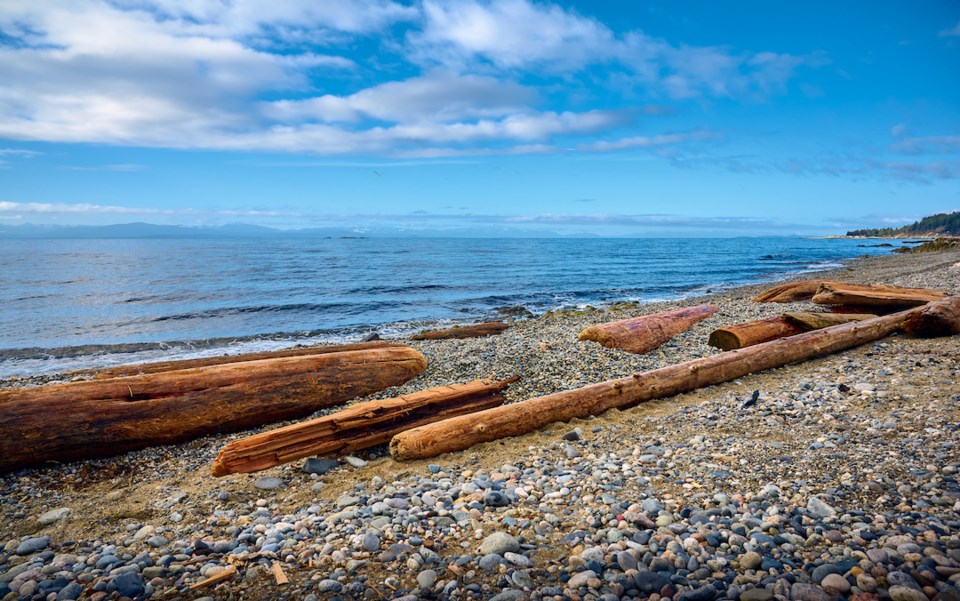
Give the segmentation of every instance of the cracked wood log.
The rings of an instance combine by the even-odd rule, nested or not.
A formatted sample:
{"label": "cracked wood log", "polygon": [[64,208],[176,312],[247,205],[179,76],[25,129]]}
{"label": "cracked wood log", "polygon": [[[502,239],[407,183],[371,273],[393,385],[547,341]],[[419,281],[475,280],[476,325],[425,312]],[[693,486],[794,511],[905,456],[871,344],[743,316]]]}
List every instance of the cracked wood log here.
{"label": "cracked wood log", "polygon": [[708,340],[709,345],[727,351],[746,347],[802,333],[805,329],[793,323],[782,316],[778,316],[719,328],[711,333]]}
{"label": "cracked wood log", "polygon": [[713,315],[718,309],[712,305],[705,304],[698,306],[678,309],[612,322],[593,325],[581,331],[577,339],[595,341],[608,348],[618,348],[631,353],[640,354],[649,352],[675,336],[689,329],[695,324]]}
{"label": "cracked wood log", "polygon": [[[398,347],[404,345],[384,342],[371,342],[342,345],[295,348],[272,351],[190,359],[118,366],[101,369],[94,373],[95,377],[99,379],[135,375],[157,373],[168,371],[257,360],[314,355],[329,353],[390,347]],[[73,373],[92,373],[85,370]]]}
{"label": "cracked wood log", "polygon": [[468,448],[476,444],[528,433],[553,423],[600,414],[610,409],[630,407],[646,401],[663,398],[735,379],[756,372],[844,350],[885,337],[898,329],[906,317],[921,309],[915,308],[895,314],[831,327],[724,353],[709,356],[620,379],[604,382],[507,405],[409,430],[394,437],[390,444],[391,455],[398,460],[422,459]]}
{"label": "cracked wood log", "polygon": [[804,280],[780,285],[765,291],[753,298],[753,302],[774,303],[785,303],[809,300],[813,297],[823,280]]}
{"label": "cracked wood log", "polygon": [[390,347],[241,362],[118,378],[0,391],[0,471],[51,461],[59,462],[107,456],[155,445],[184,441],[210,433],[234,431],[301,416],[408,381],[426,368],[424,356],[408,346]]}
{"label": "cracked wood log", "polygon": [[929,304],[913,314],[905,320],[902,327],[904,331],[912,335],[926,338],[960,334],[960,297],[951,297],[943,301]]}
{"label": "cracked wood log", "polygon": [[405,430],[433,422],[498,406],[504,402],[503,391],[519,378],[515,377],[504,381],[478,380],[469,383],[433,388],[395,398],[362,402],[332,414],[230,442],[219,453],[213,464],[212,471],[214,476],[224,476],[235,473],[251,473],[310,456],[339,456],[387,442],[396,434]]}
{"label": "cracked wood log", "polygon": [[448,329],[428,330],[419,333],[411,337],[411,340],[429,340],[452,339],[459,339],[481,337],[497,335],[509,328],[508,324],[501,322],[488,322],[473,325],[457,326]]}
{"label": "cracked wood log", "polygon": [[941,299],[947,296],[945,292],[927,289],[916,289],[882,285],[865,286],[832,282],[823,282],[812,299],[815,304],[832,305],[855,305],[873,307],[913,307],[923,305],[929,302]]}
{"label": "cracked wood log", "polygon": [[861,321],[876,317],[878,315],[865,313],[855,314],[821,313],[809,312],[789,312],[783,314],[783,318],[806,331],[814,330],[855,321]]}

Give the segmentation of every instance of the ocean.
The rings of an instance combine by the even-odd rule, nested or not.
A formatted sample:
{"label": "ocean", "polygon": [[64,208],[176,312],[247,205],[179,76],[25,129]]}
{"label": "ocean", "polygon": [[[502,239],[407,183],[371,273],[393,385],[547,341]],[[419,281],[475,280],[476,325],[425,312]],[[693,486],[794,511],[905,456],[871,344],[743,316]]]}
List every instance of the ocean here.
{"label": "ocean", "polygon": [[502,308],[523,307],[532,313],[625,301],[646,302],[679,298],[727,287],[836,267],[852,257],[889,253],[891,249],[871,240],[783,238],[664,239],[220,239],[0,240],[0,377],[33,375],[119,364],[275,349],[324,341],[349,343],[375,331],[383,338],[397,337],[428,327],[503,318]]}

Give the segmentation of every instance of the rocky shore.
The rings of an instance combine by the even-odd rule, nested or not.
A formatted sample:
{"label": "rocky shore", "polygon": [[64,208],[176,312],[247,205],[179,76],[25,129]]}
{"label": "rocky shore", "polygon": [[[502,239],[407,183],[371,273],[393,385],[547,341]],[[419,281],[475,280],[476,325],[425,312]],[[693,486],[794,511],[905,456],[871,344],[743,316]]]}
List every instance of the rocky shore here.
{"label": "rocky shore", "polygon": [[[396,463],[381,449],[339,461],[312,459],[253,474],[215,479],[208,475],[211,460],[226,442],[246,434],[211,436],[182,445],[149,449],[112,458],[17,472],[0,476],[0,599],[499,599],[827,601],[838,597],[869,601],[960,601],[960,337],[926,340],[895,336],[860,348],[576,423],[558,424],[526,436],[489,443],[429,461]],[[409,342],[427,356],[429,369],[407,385],[382,392],[380,398],[483,377],[521,377],[507,395],[517,401],[715,353],[705,342],[711,329],[809,305],[760,305],[748,301],[762,286],[751,286],[680,302],[553,314],[517,322],[501,336],[483,339]],[[716,303],[721,311],[648,355],[636,356],[576,339],[586,325],[702,302]],[[940,288],[960,295],[960,250],[862,259],[825,277],[861,282]],[[197,585],[233,566],[238,573],[215,584]]]}

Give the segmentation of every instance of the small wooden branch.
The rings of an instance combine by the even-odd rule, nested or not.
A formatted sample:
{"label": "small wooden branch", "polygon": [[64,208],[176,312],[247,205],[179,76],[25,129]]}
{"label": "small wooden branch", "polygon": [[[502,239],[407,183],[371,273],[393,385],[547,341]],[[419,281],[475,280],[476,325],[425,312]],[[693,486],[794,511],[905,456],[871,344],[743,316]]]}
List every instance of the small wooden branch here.
{"label": "small wooden branch", "polygon": [[279,561],[273,561],[271,566],[271,570],[274,576],[277,585],[281,585],[288,584],[289,581],[288,578],[284,572],[281,565]]}
{"label": "small wooden branch", "polygon": [[238,572],[237,568],[234,566],[229,566],[228,568],[212,576],[189,586],[189,590],[195,590],[233,578]]}
{"label": "small wooden branch", "polygon": [[501,322],[488,322],[473,325],[459,326],[446,329],[432,330],[427,330],[419,333],[411,337],[411,340],[430,340],[453,339],[460,339],[481,337],[497,335],[509,328],[508,324]]}
{"label": "small wooden branch", "polygon": [[608,348],[618,348],[630,353],[641,354],[654,349],[678,334],[689,329],[696,323],[713,315],[718,310],[716,306],[706,305],[678,309],[612,322],[593,325],[580,332],[578,339],[595,341]]}

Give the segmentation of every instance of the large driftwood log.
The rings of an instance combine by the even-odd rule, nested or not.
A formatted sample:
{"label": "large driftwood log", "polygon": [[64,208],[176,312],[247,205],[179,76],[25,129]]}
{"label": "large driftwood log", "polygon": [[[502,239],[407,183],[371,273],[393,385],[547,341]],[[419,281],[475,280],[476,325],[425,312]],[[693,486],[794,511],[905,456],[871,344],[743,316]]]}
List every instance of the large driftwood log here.
{"label": "large driftwood log", "polygon": [[905,320],[902,327],[905,332],[918,337],[935,337],[960,334],[960,297],[952,297],[947,300],[930,304],[917,311]]}
{"label": "large driftwood log", "polygon": [[782,316],[778,316],[719,328],[711,333],[708,340],[708,344],[726,351],[742,348],[798,334],[807,331]]}
{"label": "large driftwood log", "polygon": [[778,303],[785,303],[809,300],[813,297],[823,280],[804,280],[780,285],[772,288],[765,291],[753,298],[753,302]]}
{"label": "large driftwood log", "polygon": [[231,431],[297,417],[405,382],[426,368],[425,358],[411,347],[397,346],[381,348],[242,362],[150,374],[32,388],[0,391],[0,471],[52,460],[63,461],[106,456],[154,445],[183,441],[214,432]]}
{"label": "large driftwood log", "polygon": [[508,324],[501,322],[488,322],[479,324],[463,326],[456,326],[448,329],[432,330],[427,330],[419,333],[411,337],[411,340],[429,340],[452,339],[459,339],[481,337],[493,335],[497,335],[509,328]]}
{"label": "large driftwood log", "polygon": [[882,338],[897,330],[905,318],[919,309],[912,309],[897,314],[831,327],[724,353],[714,355],[635,375],[507,405],[409,430],[394,437],[390,444],[391,454],[398,460],[423,459],[505,437],[522,435],[553,423],[600,414],[610,409],[630,407],[645,401],[662,398],[731,380],[759,371],[843,350]]}
{"label": "large driftwood log", "polygon": [[267,359],[304,356],[339,352],[403,346],[395,343],[377,342],[342,345],[311,347],[302,347],[272,351],[200,358],[109,367],[99,370],[94,374],[97,379],[134,375],[158,373],[168,371]]}
{"label": "large driftwood log", "polygon": [[839,283],[835,282],[823,282],[812,299],[815,304],[832,305],[856,305],[874,307],[894,306],[901,307],[918,306],[947,297],[945,292],[927,289],[915,289],[881,285],[865,286]]}
{"label": "large driftwood log", "polygon": [[482,410],[501,405],[504,400],[502,393],[516,378],[504,381],[478,380],[469,383],[433,388],[396,398],[363,402],[329,415],[301,423],[291,425],[228,443],[219,453],[213,465],[212,472],[214,476],[254,472],[309,456],[339,456],[387,442],[396,434],[405,430],[437,421]]}
{"label": "large driftwood log", "polygon": [[806,331],[814,330],[856,321],[861,321],[877,317],[875,314],[850,314],[828,313],[802,312],[789,312],[783,314],[783,318]]}
{"label": "large driftwood log", "polygon": [[718,310],[716,306],[706,304],[693,307],[683,308],[612,322],[593,325],[580,332],[578,339],[595,341],[608,348],[618,348],[630,353],[641,354],[654,349],[678,334],[687,330],[698,322],[711,316]]}

